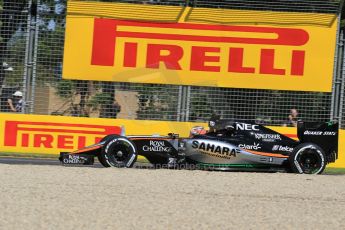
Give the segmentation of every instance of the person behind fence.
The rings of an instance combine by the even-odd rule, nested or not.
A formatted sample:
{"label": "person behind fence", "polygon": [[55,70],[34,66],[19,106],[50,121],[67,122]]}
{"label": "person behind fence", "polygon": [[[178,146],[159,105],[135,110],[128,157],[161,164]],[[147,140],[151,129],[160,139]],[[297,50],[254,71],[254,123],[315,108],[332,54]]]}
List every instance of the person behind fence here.
{"label": "person behind fence", "polygon": [[20,91],[16,91],[16,92],[12,94],[12,97],[7,99],[7,101],[10,113],[11,112],[22,112],[23,108],[24,101],[23,100],[23,93]]}
{"label": "person behind fence", "polygon": [[293,127],[297,127],[298,116],[298,112],[297,109],[294,108],[290,110],[290,115],[289,113],[288,120],[282,125],[284,126]]}

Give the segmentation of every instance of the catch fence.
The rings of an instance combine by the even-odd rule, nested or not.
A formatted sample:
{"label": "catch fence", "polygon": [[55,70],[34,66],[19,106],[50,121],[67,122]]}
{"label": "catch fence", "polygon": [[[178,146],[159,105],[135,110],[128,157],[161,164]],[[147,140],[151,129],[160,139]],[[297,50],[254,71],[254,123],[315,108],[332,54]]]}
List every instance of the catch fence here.
{"label": "catch fence", "polygon": [[[286,122],[290,109],[294,108],[298,110],[300,118],[304,120],[325,121],[336,118],[345,128],[345,111],[344,88],[345,80],[344,35],[338,28],[332,93],[316,92],[272,90],[192,86],[128,83],[71,80],[62,80],[62,67],[67,4],[65,0],[40,0],[14,1],[4,0],[2,3],[0,35],[0,62],[2,66],[0,70],[1,100],[1,111],[10,112],[7,105],[7,99],[17,90],[23,91],[26,104],[22,112],[32,114],[46,114],[64,116],[74,116],[153,120],[180,121],[207,121],[214,112],[225,118],[240,120],[248,120],[267,125],[282,125]],[[180,0],[122,0],[106,2],[121,2],[137,4],[168,5],[184,7],[188,6],[193,7],[194,13],[190,15],[190,20],[206,20],[223,21],[232,20],[230,15],[203,15],[203,8],[252,10],[268,11],[266,21],[284,24],[292,23],[287,19],[281,20],[269,17],[270,11],[322,13],[325,17],[305,17],[305,24],[323,26],[329,26],[336,18],[340,19],[343,1],[307,0],[303,1],[275,0],[262,1],[256,0],[219,0],[215,1],[197,0],[184,1]],[[133,75],[141,76],[140,70],[136,70]],[[243,17],[250,21],[250,15],[243,14]]]}

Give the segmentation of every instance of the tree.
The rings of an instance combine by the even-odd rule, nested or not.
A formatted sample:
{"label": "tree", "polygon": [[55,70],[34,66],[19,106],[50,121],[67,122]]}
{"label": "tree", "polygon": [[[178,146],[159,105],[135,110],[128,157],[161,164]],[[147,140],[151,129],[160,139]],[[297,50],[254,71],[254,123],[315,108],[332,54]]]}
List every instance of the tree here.
{"label": "tree", "polygon": [[8,51],[7,47],[10,40],[14,35],[19,28],[20,24],[23,23],[26,15],[24,9],[28,7],[28,1],[23,0],[21,1],[1,1],[2,9],[0,16],[1,25],[0,28],[0,39],[1,37],[0,44],[0,88],[3,84],[5,79],[5,73],[4,68],[2,68],[3,63],[7,61],[8,55]]}
{"label": "tree", "polygon": [[37,78],[38,84],[44,84],[49,83],[57,89],[57,93],[60,97],[68,102],[69,108],[64,112],[71,114],[81,116],[90,116],[90,109],[100,111],[100,117],[106,116],[110,105],[112,105],[115,97],[115,89],[114,84],[110,82],[102,83],[80,80],[71,81],[61,79],[61,72],[63,52],[65,24],[66,4],[66,0],[43,0],[39,8],[40,18],[39,24],[40,28],[38,47],[38,59],[37,66],[38,70]]}

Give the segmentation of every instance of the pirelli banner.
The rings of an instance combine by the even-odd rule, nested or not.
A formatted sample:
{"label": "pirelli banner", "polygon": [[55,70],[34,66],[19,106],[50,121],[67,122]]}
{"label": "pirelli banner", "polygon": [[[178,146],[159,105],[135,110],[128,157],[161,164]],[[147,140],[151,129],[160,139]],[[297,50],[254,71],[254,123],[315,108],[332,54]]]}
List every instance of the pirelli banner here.
{"label": "pirelli banner", "polygon": [[147,121],[95,118],[86,118],[59,116],[37,115],[11,114],[0,113],[0,152],[51,154],[59,154],[59,152],[66,152],[75,150],[99,142],[105,136],[109,134],[113,134],[148,135],[156,134],[159,135],[166,135],[171,132],[178,133],[183,136],[188,136],[191,128],[196,125],[204,125],[204,123],[169,122],[157,121]]}
{"label": "pirelli banner", "polygon": [[[197,8],[135,4],[69,1],[67,11],[63,72],[63,78],[88,80],[145,83],[246,88],[310,91],[331,92],[336,36],[337,20],[335,15],[311,13],[296,13]],[[325,19],[328,23],[315,23],[320,19]]]}

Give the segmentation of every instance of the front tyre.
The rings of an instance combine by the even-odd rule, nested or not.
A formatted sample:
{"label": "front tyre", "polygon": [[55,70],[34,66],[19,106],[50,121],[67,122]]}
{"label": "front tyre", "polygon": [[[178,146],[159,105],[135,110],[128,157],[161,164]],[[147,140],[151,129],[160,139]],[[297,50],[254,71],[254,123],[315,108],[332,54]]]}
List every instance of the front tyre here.
{"label": "front tyre", "polygon": [[[103,147],[104,146],[111,140],[115,138],[118,138],[122,136],[120,136],[115,134],[111,134],[109,135],[108,135],[102,138],[99,143],[103,143]],[[97,156],[99,162],[105,167],[111,167],[111,166],[106,160],[103,154],[101,153],[100,152]]]}
{"label": "front tyre", "polygon": [[294,150],[289,157],[289,161],[292,172],[302,174],[321,174],[325,168],[326,166],[325,154],[323,150],[317,145],[312,143],[305,143],[298,145]]}
{"label": "front tyre", "polygon": [[133,166],[136,161],[137,157],[136,150],[134,145],[131,141],[124,137],[120,136],[117,136],[107,140],[102,149],[99,155],[100,162],[102,162],[102,165],[106,167],[110,167],[111,166],[121,168],[121,167],[125,167],[129,168]]}

